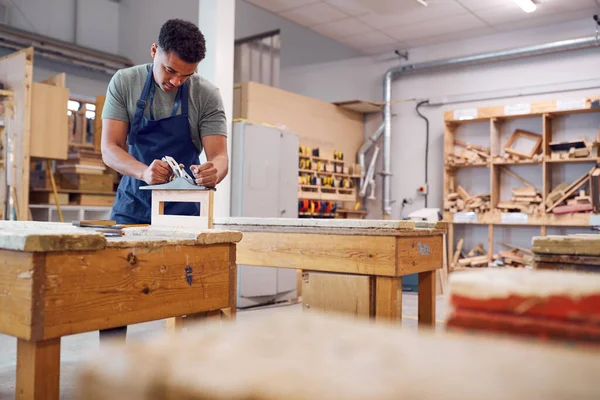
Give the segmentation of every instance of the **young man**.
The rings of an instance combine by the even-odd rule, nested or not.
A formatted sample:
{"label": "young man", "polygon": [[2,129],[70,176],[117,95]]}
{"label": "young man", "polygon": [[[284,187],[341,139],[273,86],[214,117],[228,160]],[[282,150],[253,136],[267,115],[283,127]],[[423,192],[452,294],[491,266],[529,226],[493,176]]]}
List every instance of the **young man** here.
{"label": "young man", "polygon": [[[226,119],[219,91],[215,86],[195,73],[199,62],[204,59],[206,50],[204,36],[195,24],[177,19],[168,20],[161,28],[157,42],[151,45],[152,64],[139,65],[118,71],[110,81],[102,114],[102,152],[104,163],[123,175],[118,188],[111,216],[118,224],[149,224],[151,213],[151,191],[140,190],[140,186],[166,183],[172,173],[168,164],[160,159],[164,156],[170,156],[183,165],[201,186],[215,187],[228,174],[227,134]],[[198,215],[198,205],[193,203],[166,204],[165,212],[169,214],[186,215]],[[126,335],[126,327],[100,332],[101,339],[109,334]],[[200,165],[199,156],[203,149],[208,161]]]}

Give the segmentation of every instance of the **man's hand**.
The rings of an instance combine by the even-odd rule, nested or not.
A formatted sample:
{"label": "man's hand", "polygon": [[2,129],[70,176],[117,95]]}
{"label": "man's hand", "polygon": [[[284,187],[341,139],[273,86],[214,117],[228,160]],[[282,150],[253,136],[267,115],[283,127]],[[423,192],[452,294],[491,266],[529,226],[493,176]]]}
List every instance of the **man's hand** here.
{"label": "man's hand", "polygon": [[167,182],[172,173],[172,171],[168,163],[161,160],[156,159],[143,171],[142,179],[149,185],[159,184]]}
{"label": "man's hand", "polygon": [[211,161],[209,161],[199,166],[195,165],[190,167],[195,179],[196,183],[203,186],[210,187],[215,187],[217,183],[218,179],[218,173],[217,169]]}

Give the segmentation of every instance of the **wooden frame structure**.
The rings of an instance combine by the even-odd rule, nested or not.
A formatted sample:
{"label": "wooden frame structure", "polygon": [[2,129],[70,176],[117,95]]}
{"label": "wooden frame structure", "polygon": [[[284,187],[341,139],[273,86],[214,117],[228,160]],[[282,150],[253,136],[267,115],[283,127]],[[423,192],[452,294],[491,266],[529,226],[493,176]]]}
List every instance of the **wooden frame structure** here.
{"label": "wooden frame structure", "polygon": [[180,231],[166,228],[159,232],[150,228],[135,228],[124,237],[106,237],[102,234],[61,223],[21,221],[0,221],[0,293],[0,333],[17,337],[17,397],[27,399],[57,400],[59,396],[60,354],[60,343],[63,336],[190,314],[207,313],[235,317],[237,271],[235,245],[241,238],[241,233],[200,230]]}

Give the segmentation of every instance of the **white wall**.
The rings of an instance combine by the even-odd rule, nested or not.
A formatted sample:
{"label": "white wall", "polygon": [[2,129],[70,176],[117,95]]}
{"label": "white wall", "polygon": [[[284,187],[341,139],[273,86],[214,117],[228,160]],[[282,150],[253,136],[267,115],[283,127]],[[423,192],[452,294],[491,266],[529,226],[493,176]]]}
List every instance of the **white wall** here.
{"label": "white wall", "polygon": [[175,1],[153,0],[121,0],[119,11],[119,53],[129,58],[135,64],[151,62],[150,50],[152,43],[157,42],[160,29],[163,23],[172,18],[178,18],[185,19],[198,24],[198,0],[179,0]]}
{"label": "white wall", "polygon": [[329,62],[360,56],[357,51],[347,46],[323,36],[317,33],[255,6],[242,0],[236,0],[236,14],[235,38],[239,39],[278,29],[280,30],[281,48],[280,61],[282,70],[289,67]]}
{"label": "white wall", "polygon": [[[451,70],[440,72],[422,73],[400,77],[393,82],[392,127],[392,182],[393,218],[399,218],[402,198],[413,198],[413,205],[405,208],[403,217],[409,212],[423,207],[424,201],[415,191],[424,181],[425,122],[415,113],[416,99],[450,99],[448,104],[422,108],[422,113],[428,117],[430,122],[429,183],[430,188],[429,207],[442,207],[443,185],[443,114],[445,110],[561,98],[567,98],[598,94],[600,85],[600,49],[593,49]],[[328,101],[355,99],[382,101],[382,79],[387,69],[400,63],[380,60],[390,58],[389,54],[381,57],[365,57],[322,64],[287,68],[282,71],[283,89]],[[535,30],[514,32],[410,50],[408,64],[430,60],[523,46],[576,37],[593,35],[592,24],[586,19]],[[377,200],[369,205],[369,217],[379,218],[381,214],[381,184],[378,178]],[[373,132],[382,120],[378,114],[370,117],[368,132]],[[491,99],[468,102],[455,102],[465,95]],[[577,91],[563,91],[563,88],[578,84],[590,89]],[[532,94],[527,96],[519,96],[524,92]]]}

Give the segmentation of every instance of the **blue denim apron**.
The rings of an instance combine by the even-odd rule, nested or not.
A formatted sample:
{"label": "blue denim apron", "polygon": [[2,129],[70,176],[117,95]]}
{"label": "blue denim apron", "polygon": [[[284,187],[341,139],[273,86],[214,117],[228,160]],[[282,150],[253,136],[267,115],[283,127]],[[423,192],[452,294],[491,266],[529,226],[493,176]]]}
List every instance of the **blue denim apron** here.
{"label": "blue denim apron", "polygon": [[[147,165],[151,164],[153,160],[160,159],[165,156],[171,156],[179,163],[184,164],[186,171],[192,176],[190,166],[199,164],[199,153],[191,138],[191,132],[188,119],[188,81],[179,87],[171,117],[155,120],[152,109],[155,88],[152,71],[152,64],[150,64],[147,78],[140,97],[128,136],[129,153],[139,161]],[[123,176],[118,187],[110,218],[120,224],[151,224],[151,190],[140,190],[140,186],[148,186],[145,182],[129,176]],[[199,205],[195,203],[165,203],[164,213],[172,215],[199,215]],[[150,95],[150,120],[143,116],[147,101]],[[182,111],[180,115],[176,115],[180,104]]]}

